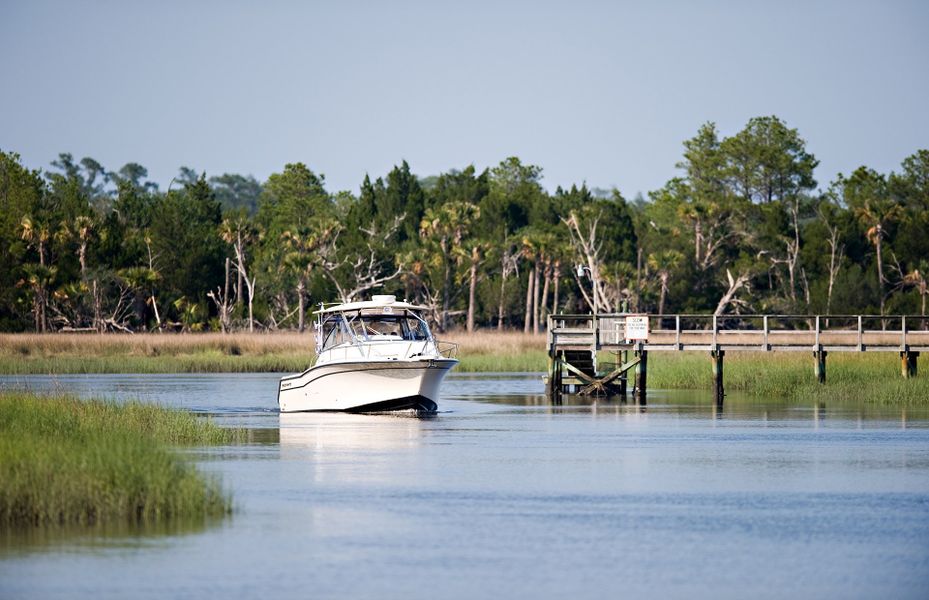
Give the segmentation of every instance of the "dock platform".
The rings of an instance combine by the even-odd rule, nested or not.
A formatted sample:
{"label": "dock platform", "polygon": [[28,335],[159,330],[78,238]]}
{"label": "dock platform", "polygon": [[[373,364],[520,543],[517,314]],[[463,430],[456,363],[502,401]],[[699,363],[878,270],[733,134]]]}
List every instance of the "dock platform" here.
{"label": "dock platform", "polygon": [[[811,352],[813,357],[813,374],[820,383],[826,382],[826,358],[830,352],[898,352],[901,359],[901,375],[908,378],[917,376],[917,364],[920,353],[929,351],[929,316],[913,315],[722,315],[615,313],[611,314],[552,314],[547,319],[549,368],[545,381],[549,393],[556,396],[566,393],[606,395],[625,394],[631,383],[634,398],[644,403],[647,389],[647,362],[649,352],[707,352],[711,358],[715,398],[720,402],[724,395],[723,367],[726,352]],[[598,365],[598,353],[602,351],[612,352],[617,359],[612,362]]]}

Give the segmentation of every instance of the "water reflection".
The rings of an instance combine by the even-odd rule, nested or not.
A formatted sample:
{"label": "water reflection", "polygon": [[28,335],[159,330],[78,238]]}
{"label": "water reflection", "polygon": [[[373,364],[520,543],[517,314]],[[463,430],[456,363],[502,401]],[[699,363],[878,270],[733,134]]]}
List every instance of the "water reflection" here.
{"label": "water reflection", "polygon": [[589,413],[594,416],[600,415],[653,413],[662,416],[687,417],[721,422],[727,420],[741,422],[808,422],[814,429],[840,426],[844,427],[850,422],[860,429],[865,422],[879,422],[886,426],[897,426],[905,430],[908,426],[928,427],[929,406],[885,405],[859,400],[820,402],[806,402],[783,398],[765,398],[742,393],[728,394],[723,402],[717,402],[709,392],[686,390],[658,390],[650,394],[648,405],[638,405],[630,398],[563,395],[555,399],[543,394],[507,394],[471,396],[469,400],[504,406],[543,410],[552,414],[568,414]]}
{"label": "water reflection", "polygon": [[160,522],[132,523],[121,521],[90,525],[82,525],[0,528],[0,553],[11,556],[40,552],[50,548],[60,548],[64,546],[76,552],[89,553],[117,550],[122,551],[175,543],[177,538],[202,533],[221,524],[223,517],[199,517],[182,519],[175,518]]}
{"label": "water reflection", "polygon": [[326,413],[280,413],[279,418],[279,435],[282,457],[292,452],[302,454],[311,451],[315,453],[334,453],[346,451],[376,451],[414,448],[420,445],[422,434],[421,425],[424,419],[414,412],[393,414],[350,414]]}
{"label": "water reflection", "polygon": [[423,444],[423,424],[427,421],[414,412],[395,414],[289,413],[280,413],[280,459],[287,461],[302,461],[309,465],[309,477],[317,484],[358,481],[373,483],[390,483],[396,479],[396,462],[413,453]]}

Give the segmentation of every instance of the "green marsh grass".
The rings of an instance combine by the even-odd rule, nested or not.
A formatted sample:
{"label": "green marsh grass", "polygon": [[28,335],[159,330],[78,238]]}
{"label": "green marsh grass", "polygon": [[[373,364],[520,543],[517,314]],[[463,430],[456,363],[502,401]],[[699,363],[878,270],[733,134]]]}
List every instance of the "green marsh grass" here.
{"label": "green marsh grass", "polygon": [[[814,360],[811,352],[780,353],[730,352],[724,358],[724,386],[726,390],[750,393],[754,395],[816,401],[862,399],[869,402],[886,403],[929,403],[929,378],[925,375],[912,379],[903,379],[900,369],[900,358],[896,353],[888,352],[856,353],[830,353],[827,358],[826,384],[819,384],[814,377]],[[706,389],[712,387],[712,371],[711,360],[708,353],[688,353],[654,352],[649,355],[648,372],[648,385],[656,389]]]}
{"label": "green marsh grass", "polygon": [[463,331],[456,331],[438,337],[458,344],[460,364],[455,370],[463,372],[543,372],[547,367],[546,338],[544,334],[537,335],[511,331],[498,331],[480,330],[470,334]]}
{"label": "green marsh grass", "polygon": [[[134,334],[0,334],[0,373],[13,374],[165,373],[272,372],[290,373],[304,371],[314,361],[314,340],[310,333],[268,333]],[[543,371],[546,367],[545,336],[512,332],[482,331],[470,334],[454,331],[436,337],[459,344],[460,371]]]}
{"label": "green marsh grass", "polygon": [[216,333],[190,334],[86,334],[59,333],[55,334],[0,334],[0,372],[11,374],[151,373],[270,372],[298,372],[305,369],[313,358],[313,339],[311,335],[291,333],[259,334],[240,333],[227,335]]}
{"label": "green marsh grass", "polygon": [[148,523],[174,519],[206,518],[224,515],[231,511],[231,499],[216,479],[205,476],[183,460],[171,447],[229,443],[244,438],[243,430],[226,429],[188,413],[139,403],[118,404],[95,400],[81,400],[73,397],[41,396],[25,392],[0,393],[0,527],[47,525],[89,525],[110,522]]}

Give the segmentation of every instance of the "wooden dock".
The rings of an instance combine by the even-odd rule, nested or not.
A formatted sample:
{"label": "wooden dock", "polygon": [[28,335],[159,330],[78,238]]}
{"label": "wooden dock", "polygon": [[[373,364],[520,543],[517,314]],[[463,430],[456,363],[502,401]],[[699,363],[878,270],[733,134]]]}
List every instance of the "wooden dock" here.
{"label": "wooden dock", "polygon": [[[901,358],[902,377],[916,377],[919,353],[929,351],[929,317],[913,315],[699,315],[687,314],[661,315],[622,313],[618,314],[555,314],[548,317],[548,341],[549,371],[545,381],[552,396],[574,392],[582,394],[624,395],[633,382],[633,398],[643,403],[646,397],[648,352],[706,351],[711,358],[715,398],[720,402],[724,396],[723,379],[724,358],[727,352],[811,352],[813,357],[813,374],[821,384],[826,381],[826,359],[829,352],[898,352]],[[612,364],[597,365],[598,351],[612,352],[617,358]]]}

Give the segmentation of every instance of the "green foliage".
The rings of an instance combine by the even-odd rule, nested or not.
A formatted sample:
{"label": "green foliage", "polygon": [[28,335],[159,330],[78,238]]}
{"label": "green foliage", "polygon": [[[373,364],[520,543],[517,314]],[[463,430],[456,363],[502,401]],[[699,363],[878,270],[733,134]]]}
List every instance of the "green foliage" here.
{"label": "green foliage", "polygon": [[157,256],[157,269],[166,285],[164,291],[173,298],[184,296],[195,298],[204,298],[206,291],[214,288],[222,281],[223,243],[217,234],[218,226],[221,220],[221,208],[204,176],[201,176],[195,183],[186,185],[182,191],[170,191],[157,202],[149,228],[153,254]]}
{"label": "green foliage", "polygon": [[629,203],[618,190],[593,192],[583,184],[547,191],[542,184],[542,168],[511,156],[480,172],[473,166],[419,178],[405,160],[381,176],[365,176],[357,192],[329,193],[323,176],[301,163],[290,163],[263,182],[236,173],[210,177],[183,166],[164,193],[150,180],[145,167],[131,162],[112,172],[91,158],[60,154],[47,173],[26,170],[15,153],[0,153],[0,252],[11,259],[0,263],[0,329],[193,330],[200,328],[302,328],[312,306],[321,301],[356,300],[382,291],[428,305],[436,323],[528,328],[553,310],[589,310],[592,302],[606,308],[658,312],[922,312],[927,299],[922,262],[929,252],[929,150],[917,150],[893,173],[880,173],[864,166],[819,191],[813,174],[818,163],[798,131],[775,116],[761,116],[727,136],[709,122],[683,143],[678,175],[644,198]]}

